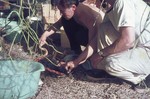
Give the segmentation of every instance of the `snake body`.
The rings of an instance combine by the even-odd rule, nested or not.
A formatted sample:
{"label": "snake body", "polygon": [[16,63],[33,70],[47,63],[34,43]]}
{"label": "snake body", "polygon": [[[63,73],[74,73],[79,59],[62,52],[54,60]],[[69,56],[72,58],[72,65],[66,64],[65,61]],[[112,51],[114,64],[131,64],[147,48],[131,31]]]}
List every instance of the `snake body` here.
{"label": "snake body", "polygon": [[[41,46],[39,46],[39,49],[45,52],[44,53],[42,56],[41,56],[33,60],[36,61],[37,61],[37,62],[45,58],[48,54],[48,50],[45,48]],[[57,71],[47,67],[46,65],[45,68],[45,69],[50,72],[56,74],[60,76],[64,76],[65,74],[61,72]],[[54,51],[60,54],[64,54],[58,51],[51,45],[48,45],[52,47]],[[50,62],[56,66],[60,67],[60,65],[54,64],[51,60]]]}

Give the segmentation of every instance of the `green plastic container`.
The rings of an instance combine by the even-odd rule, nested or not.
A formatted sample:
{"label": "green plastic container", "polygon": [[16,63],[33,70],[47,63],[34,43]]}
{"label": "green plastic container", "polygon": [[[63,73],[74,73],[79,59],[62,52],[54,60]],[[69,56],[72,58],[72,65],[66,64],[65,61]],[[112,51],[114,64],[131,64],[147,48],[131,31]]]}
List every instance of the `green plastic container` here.
{"label": "green plastic container", "polygon": [[[0,18],[0,28],[2,28],[5,27],[6,28],[4,32],[5,32],[5,34],[6,36],[4,37],[8,42],[13,42],[13,39],[15,43],[20,42],[23,36],[22,34],[22,28],[21,28],[21,25],[18,24],[17,21],[11,21],[11,22],[6,20],[6,18]],[[6,24],[6,27],[5,27]],[[8,23],[9,23],[9,24]],[[8,25],[7,25],[8,24]]]}
{"label": "green plastic container", "polygon": [[[0,18],[0,27],[5,27],[6,29],[5,30],[5,34],[4,38],[9,42],[12,43],[14,40],[14,43],[20,42],[23,36],[22,33],[22,26],[23,28],[22,22],[19,16],[20,16],[18,12],[16,11],[11,11],[7,17],[8,18]],[[19,17],[19,21],[17,21],[9,20],[9,19],[13,14],[14,16],[14,14],[18,16]]]}
{"label": "green plastic container", "polygon": [[31,61],[19,60],[3,60],[1,61],[0,62],[0,99],[26,99],[35,95],[36,91],[37,92],[39,80],[40,80],[40,73],[45,70],[43,65],[40,63]]}
{"label": "green plastic container", "polygon": [[10,27],[10,28],[6,30],[6,34],[5,39],[9,42],[13,42],[14,40],[15,43],[20,42],[23,36],[22,34],[22,30],[21,25],[18,25],[17,21],[11,21],[8,26]]}

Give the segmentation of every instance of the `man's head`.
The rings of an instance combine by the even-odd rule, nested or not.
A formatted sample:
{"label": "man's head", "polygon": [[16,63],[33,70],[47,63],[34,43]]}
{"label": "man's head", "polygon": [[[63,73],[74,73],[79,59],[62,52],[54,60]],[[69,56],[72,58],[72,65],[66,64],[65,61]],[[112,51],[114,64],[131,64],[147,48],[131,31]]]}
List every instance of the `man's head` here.
{"label": "man's head", "polygon": [[65,19],[69,19],[68,20],[72,18],[75,12],[75,10],[77,6],[79,3],[79,1],[77,0],[59,0],[57,4],[57,6],[60,11]]}
{"label": "man's head", "polygon": [[113,6],[116,0],[100,0],[101,2],[101,6],[106,9],[111,9]]}

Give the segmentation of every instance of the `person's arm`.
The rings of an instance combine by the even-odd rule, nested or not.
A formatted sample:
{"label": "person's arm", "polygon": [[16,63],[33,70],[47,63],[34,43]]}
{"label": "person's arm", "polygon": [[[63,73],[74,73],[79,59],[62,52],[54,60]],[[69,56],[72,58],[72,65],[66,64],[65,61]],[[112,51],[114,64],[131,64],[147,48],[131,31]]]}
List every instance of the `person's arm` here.
{"label": "person's arm", "polygon": [[[99,18],[94,26],[92,25],[94,24],[87,24],[86,26],[88,29],[89,30],[88,35],[89,41],[88,39],[88,44],[85,49],[79,56],[77,59],[73,60],[76,66],[77,65],[84,63],[94,52],[97,52],[97,34],[99,29],[99,25],[101,22],[101,21]],[[89,22],[92,23],[94,22]]]}
{"label": "person's arm", "polygon": [[126,27],[120,27],[119,32],[120,33],[121,33],[120,37],[111,45],[107,47],[102,50],[101,50],[103,54],[103,56],[106,56],[117,53],[127,50],[133,47],[134,46],[135,38],[135,31],[134,27],[128,27],[130,26]]}
{"label": "person's arm", "polygon": [[84,63],[96,50],[97,45],[95,43],[97,39],[97,36],[95,36],[87,46],[84,51],[80,54],[78,58],[72,61],[67,62],[65,65],[65,67],[68,72],[68,73],[72,71],[72,69],[73,69],[79,65],[80,64]]}
{"label": "person's arm", "polygon": [[121,34],[121,36],[111,45],[101,50],[100,52],[96,53],[90,58],[92,66],[94,66],[96,69],[97,64],[105,57],[109,56],[109,55],[121,52],[129,49],[133,47],[134,46],[135,36],[135,31],[133,27],[121,27],[119,30],[119,31]]}
{"label": "person's arm", "polygon": [[46,42],[47,37],[53,34],[58,30],[59,30],[62,25],[61,22],[61,17],[60,19],[46,30],[42,35],[39,40],[40,46],[44,45]]}
{"label": "person's arm", "polygon": [[[89,42],[85,49],[75,60],[67,62],[65,67],[67,68],[65,69],[69,71],[67,72],[69,72],[76,67],[81,64],[85,62],[88,58],[92,56],[93,53],[97,52],[97,34],[99,30],[99,24],[101,24],[102,20],[102,19],[101,15],[96,14],[96,18],[92,16],[93,19],[87,22],[87,20],[83,19],[82,22],[86,24],[83,24],[88,28],[89,32],[88,34],[89,38],[89,39],[88,43]],[[88,16],[90,16],[89,14]]]}

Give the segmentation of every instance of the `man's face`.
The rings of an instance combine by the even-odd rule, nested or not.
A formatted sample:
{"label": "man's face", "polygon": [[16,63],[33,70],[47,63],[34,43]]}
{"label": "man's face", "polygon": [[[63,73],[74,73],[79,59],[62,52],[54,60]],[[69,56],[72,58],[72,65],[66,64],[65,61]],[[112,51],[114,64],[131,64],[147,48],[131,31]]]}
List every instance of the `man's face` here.
{"label": "man's face", "polygon": [[73,6],[69,7],[66,7],[58,6],[58,8],[60,11],[60,12],[65,19],[68,20],[72,18],[74,14],[75,9],[74,8]]}
{"label": "man's face", "polygon": [[102,7],[106,9],[110,9],[113,5],[113,3],[116,1],[114,0],[101,0],[102,6]]}

